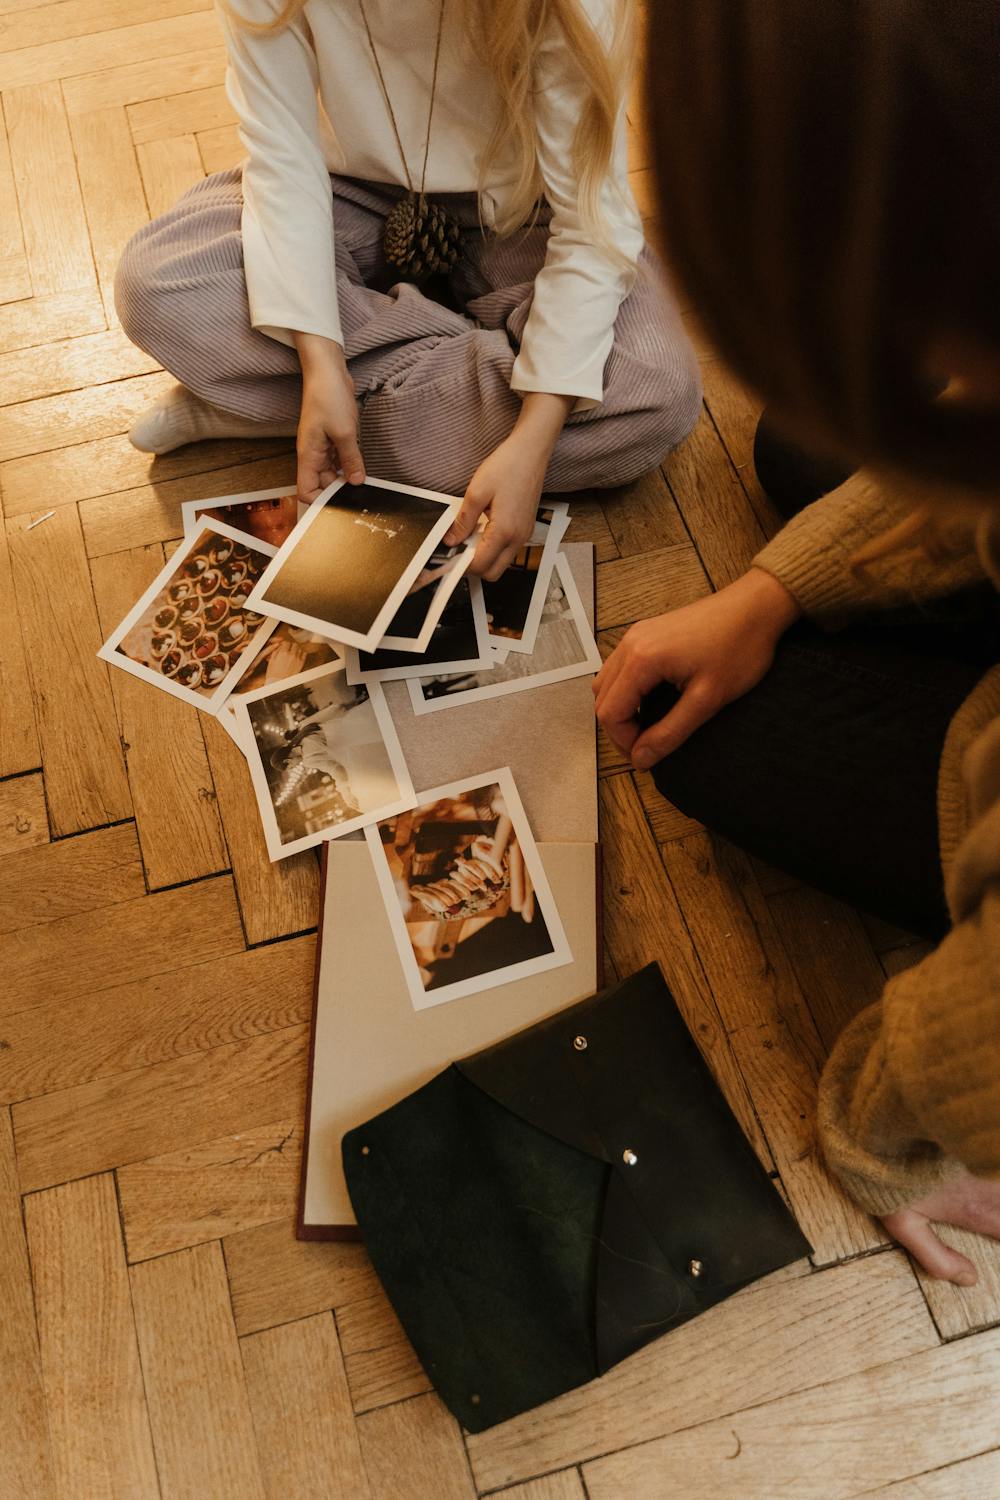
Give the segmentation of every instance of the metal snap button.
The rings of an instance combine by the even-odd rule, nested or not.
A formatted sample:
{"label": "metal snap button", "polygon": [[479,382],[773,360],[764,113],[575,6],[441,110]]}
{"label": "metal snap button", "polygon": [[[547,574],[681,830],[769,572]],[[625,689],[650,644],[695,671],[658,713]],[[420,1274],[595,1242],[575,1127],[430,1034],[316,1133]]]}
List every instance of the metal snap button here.
{"label": "metal snap button", "polygon": [[575,1050],[580,1051],[586,1050],[588,1046],[588,1041],[586,1037],[582,1035],[576,1035],[573,1040],[573,1046]]}
{"label": "metal snap button", "polygon": [[638,1158],[637,1154],[630,1149],[626,1148],[623,1152],[623,1160],[626,1165],[631,1166],[637,1164]]}
{"label": "metal snap button", "polygon": [[689,1273],[692,1277],[697,1278],[701,1276],[704,1269],[703,1262],[698,1259],[693,1259],[689,1261],[688,1269]]}

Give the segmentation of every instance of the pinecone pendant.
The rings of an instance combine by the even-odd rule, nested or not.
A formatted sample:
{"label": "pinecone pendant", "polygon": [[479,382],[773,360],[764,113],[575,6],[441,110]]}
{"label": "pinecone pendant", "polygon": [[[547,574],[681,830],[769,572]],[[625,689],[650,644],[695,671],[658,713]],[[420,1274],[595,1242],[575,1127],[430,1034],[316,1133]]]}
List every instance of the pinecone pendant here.
{"label": "pinecone pendant", "polygon": [[387,260],[401,271],[405,278],[418,283],[434,273],[451,270],[457,263],[460,253],[460,228],[452,216],[438,204],[429,201],[422,195],[408,194],[398,200],[387,217],[384,228],[383,245]]}

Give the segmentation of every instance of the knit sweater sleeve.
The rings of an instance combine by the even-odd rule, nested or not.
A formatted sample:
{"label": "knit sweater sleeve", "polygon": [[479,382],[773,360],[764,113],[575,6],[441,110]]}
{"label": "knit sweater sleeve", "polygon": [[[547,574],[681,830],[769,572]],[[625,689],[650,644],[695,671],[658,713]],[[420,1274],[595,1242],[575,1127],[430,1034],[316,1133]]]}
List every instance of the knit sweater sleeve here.
{"label": "knit sweater sleeve", "polygon": [[853,1198],[872,1213],[883,1214],[920,1199],[961,1168],[983,1178],[1000,1178],[1000,718],[1000,668],[989,672],[953,722],[948,740],[959,739],[971,710],[988,724],[968,746],[946,745],[946,759],[963,764],[962,784],[943,777],[939,804],[946,857],[951,824],[961,821],[969,825],[948,864],[947,893],[955,924],[948,936],[922,963],[891,980],[879,1002],[860,1013],[838,1038],[821,1078],[818,1108],[819,1135],[826,1161]]}
{"label": "knit sweater sleeve", "polygon": [[[239,135],[248,155],[243,167],[242,232],[246,281],[252,326],[281,342],[291,345],[293,332],[314,333],[342,343],[335,273],[332,192],[321,139],[317,98],[318,66],[309,30],[302,16],[273,34],[253,33],[232,17],[221,0],[215,1],[228,53],[227,94],[239,120]],[[236,8],[247,20],[258,23],[273,21],[281,9],[275,0],[236,0]]]}
{"label": "knit sweater sleeve", "polygon": [[753,565],[774,575],[796,599],[806,615],[832,629],[865,612],[921,603],[945,595],[986,576],[975,550],[973,526],[964,524],[952,526],[933,557],[922,546],[906,546],[855,571],[851,561],[861,547],[905,521],[920,502],[920,497],[900,491],[866,471],[859,471],[837,488],[797,514],[753,560]]}

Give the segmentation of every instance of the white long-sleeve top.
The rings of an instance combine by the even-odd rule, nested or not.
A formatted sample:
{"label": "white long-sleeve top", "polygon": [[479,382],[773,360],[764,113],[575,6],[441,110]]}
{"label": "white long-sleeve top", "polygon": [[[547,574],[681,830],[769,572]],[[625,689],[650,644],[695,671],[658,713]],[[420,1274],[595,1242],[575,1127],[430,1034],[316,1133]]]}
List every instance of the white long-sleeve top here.
{"label": "white long-sleeve top", "polygon": [[[242,235],[252,326],[287,344],[293,331],[318,334],[343,344],[336,285],[330,172],[376,182],[405,184],[405,177],[357,0],[308,0],[298,20],[280,32],[262,37],[240,26],[218,5],[229,56],[227,87],[244,143]],[[600,403],[616,313],[634,281],[643,238],[641,221],[628,184],[624,111],[619,119],[613,161],[601,198],[611,236],[628,263],[621,266],[588,234],[577,211],[577,185],[572,166],[572,144],[585,93],[583,78],[560,32],[546,39],[537,58],[534,92],[538,163],[552,217],[545,261],[535,280],[533,303],[513,370],[511,388],[576,396],[580,408]],[[427,194],[476,191],[479,165],[501,102],[491,77],[466,40],[459,0],[447,0],[426,182]],[[440,0],[366,0],[367,14],[413,182],[420,183]],[[484,185],[483,215],[487,224],[504,212],[514,180],[512,161],[495,162]],[[253,21],[268,22],[277,14],[276,0],[233,0],[240,13]],[[592,22],[604,36],[613,22],[610,0],[583,0]]]}

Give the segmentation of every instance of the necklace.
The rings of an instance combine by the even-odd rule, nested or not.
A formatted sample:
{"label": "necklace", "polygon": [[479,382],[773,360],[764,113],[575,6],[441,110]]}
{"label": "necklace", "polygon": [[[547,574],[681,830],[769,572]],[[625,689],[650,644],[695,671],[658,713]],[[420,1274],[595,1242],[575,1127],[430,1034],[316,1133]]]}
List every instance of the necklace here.
{"label": "necklace", "polygon": [[426,201],[425,186],[445,8],[445,0],[440,5],[423,163],[419,193],[414,188],[393,109],[365,10],[364,0],[358,1],[377,75],[399,152],[408,191],[393,207],[386,219],[383,237],[383,247],[387,260],[402,271],[405,277],[419,283],[435,273],[450,270],[459,260],[460,230],[453,216],[439,204]]}

